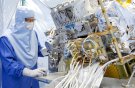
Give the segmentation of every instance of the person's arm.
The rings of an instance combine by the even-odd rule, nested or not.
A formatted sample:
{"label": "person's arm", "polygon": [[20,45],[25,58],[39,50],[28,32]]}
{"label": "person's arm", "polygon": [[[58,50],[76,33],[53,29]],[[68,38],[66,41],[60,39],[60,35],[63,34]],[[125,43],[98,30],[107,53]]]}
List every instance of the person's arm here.
{"label": "person's arm", "polygon": [[48,55],[48,53],[45,47],[42,47],[39,41],[38,36],[36,30],[35,32],[38,42],[38,55],[39,57],[43,57]]}
{"label": "person's arm", "polygon": [[42,53],[41,52],[42,47],[43,48],[40,43],[39,41],[37,32],[35,31],[36,36],[38,41],[38,55],[39,57],[43,57]]}
{"label": "person's arm", "polygon": [[42,48],[39,42],[38,43],[38,56],[40,57],[44,57],[41,51],[42,49]]}
{"label": "person's arm", "polygon": [[19,62],[18,62],[15,54],[13,48],[10,43],[6,37],[2,37],[1,39],[0,37],[0,56],[2,63],[3,71],[4,69],[6,73],[9,73],[7,74],[15,77],[19,77],[23,76],[22,73],[25,66]]}

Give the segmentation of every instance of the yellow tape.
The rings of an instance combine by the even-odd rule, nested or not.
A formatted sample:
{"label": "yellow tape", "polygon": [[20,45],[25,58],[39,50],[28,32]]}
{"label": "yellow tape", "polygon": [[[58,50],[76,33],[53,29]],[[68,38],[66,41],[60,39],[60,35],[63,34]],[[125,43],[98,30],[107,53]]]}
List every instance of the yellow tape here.
{"label": "yellow tape", "polygon": [[125,8],[130,4],[131,4],[131,0],[125,0],[124,2],[121,0],[115,0],[119,3]]}

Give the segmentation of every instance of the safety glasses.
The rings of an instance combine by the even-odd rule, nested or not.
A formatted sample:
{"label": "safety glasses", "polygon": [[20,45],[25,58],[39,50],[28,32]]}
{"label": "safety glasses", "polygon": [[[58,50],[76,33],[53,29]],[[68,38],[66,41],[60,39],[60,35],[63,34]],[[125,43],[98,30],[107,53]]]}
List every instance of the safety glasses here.
{"label": "safety glasses", "polygon": [[28,22],[34,22],[35,20],[35,18],[33,17],[29,17],[31,18],[25,18],[25,21]]}

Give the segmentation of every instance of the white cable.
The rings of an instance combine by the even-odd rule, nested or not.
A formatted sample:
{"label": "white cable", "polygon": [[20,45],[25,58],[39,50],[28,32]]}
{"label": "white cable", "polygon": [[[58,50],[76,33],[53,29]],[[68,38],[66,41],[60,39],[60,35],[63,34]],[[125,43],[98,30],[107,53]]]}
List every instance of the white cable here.
{"label": "white cable", "polygon": [[87,83],[90,78],[91,78],[95,71],[93,70],[97,70],[96,69],[99,65],[99,63],[95,63],[95,64],[90,66],[89,64],[88,68],[88,72],[89,72],[87,76],[80,86],[79,88],[84,88],[85,83]]}
{"label": "white cable", "polygon": [[100,81],[101,83],[102,77],[104,74],[102,76],[101,74],[104,68],[110,64],[119,60],[120,59],[115,59],[113,60],[112,60],[106,63],[101,67],[100,67],[94,72],[96,73],[92,75],[93,77],[89,79],[85,86],[83,87],[86,88],[87,88],[88,85],[92,85],[90,86],[92,87],[98,79],[99,78],[101,77]]}
{"label": "white cable", "polygon": [[71,74],[63,85],[64,87],[67,83],[69,79],[70,80],[73,74],[74,73],[78,70],[79,66],[78,68],[79,63],[79,61],[73,71],[71,69]]}
{"label": "white cable", "polygon": [[90,84],[94,76],[95,72],[96,72],[98,67],[99,67],[99,63],[95,63],[97,64],[93,64],[96,66],[93,66],[93,70],[90,70],[93,72],[90,72],[89,78],[87,82],[84,86],[84,88],[86,88],[88,84]]}
{"label": "white cable", "polygon": [[56,81],[65,77],[66,76],[61,76],[57,78],[51,81],[53,82],[50,83],[54,83],[54,88],[55,86],[55,82],[58,82]]}
{"label": "white cable", "polygon": [[82,66],[79,66],[76,72],[67,83],[65,86],[65,88],[67,88],[69,84],[75,77],[78,73],[81,67]]}
{"label": "white cable", "polygon": [[79,63],[77,63],[75,68],[74,65],[71,67],[71,69],[65,77],[55,88],[59,88],[59,86],[65,82],[69,77],[70,79],[70,76],[72,73],[73,66],[75,71],[76,70]]}

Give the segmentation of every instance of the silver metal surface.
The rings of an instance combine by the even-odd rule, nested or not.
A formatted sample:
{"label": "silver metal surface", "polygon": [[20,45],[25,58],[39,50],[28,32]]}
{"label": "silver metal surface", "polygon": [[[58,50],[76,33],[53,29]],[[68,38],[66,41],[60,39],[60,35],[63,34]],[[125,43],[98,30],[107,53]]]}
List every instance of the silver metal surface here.
{"label": "silver metal surface", "polygon": [[105,77],[102,81],[100,88],[135,88],[135,78],[132,79],[131,82],[128,87],[123,86],[126,85],[128,83],[128,79],[121,79],[107,78]]}

